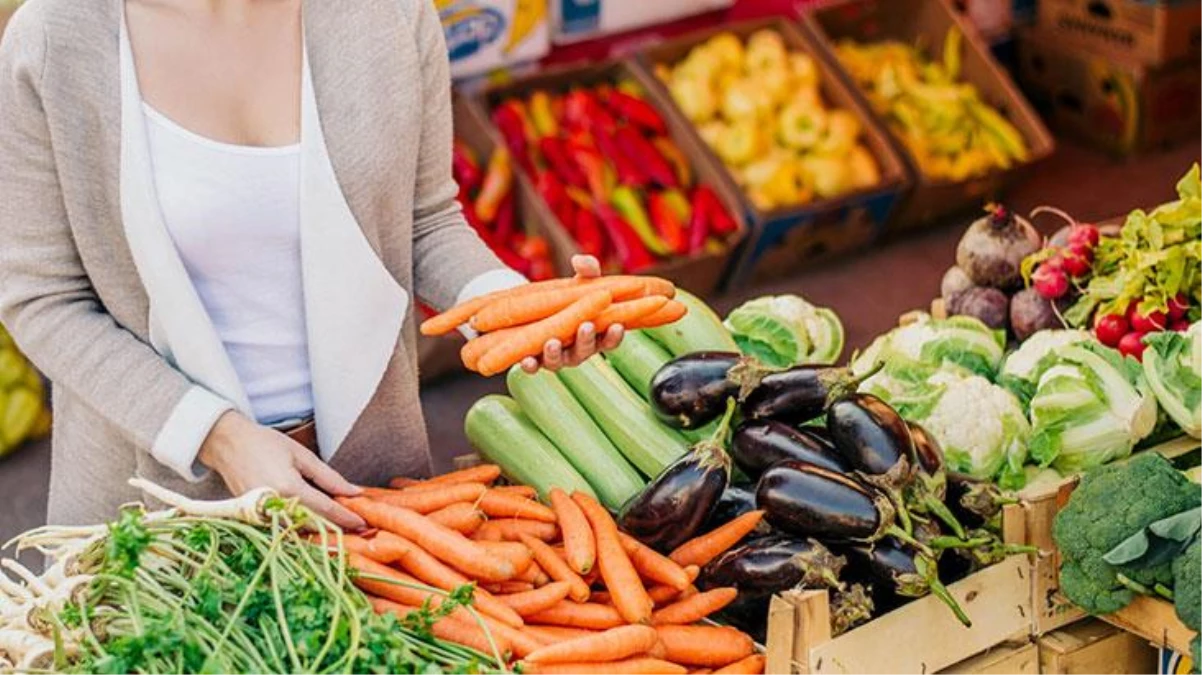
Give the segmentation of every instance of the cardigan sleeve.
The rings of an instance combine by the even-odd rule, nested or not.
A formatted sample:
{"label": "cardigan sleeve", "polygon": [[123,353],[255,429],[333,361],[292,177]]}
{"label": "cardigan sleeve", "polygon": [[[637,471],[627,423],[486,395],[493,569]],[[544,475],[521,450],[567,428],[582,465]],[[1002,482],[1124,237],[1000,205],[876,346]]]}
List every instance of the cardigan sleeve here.
{"label": "cardigan sleeve", "polygon": [[487,247],[466,222],[456,198],[458,188],[452,176],[451,163],[453,132],[449,63],[442,26],[430,0],[419,0],[416,21],[416,36],[420,65],[423,111],[414,200],[413,246],[415,291],[420,298],[437,308],[445,309],[461,299],[491,290],[513,286],[526,281],[522,276],[506,267]]}
{"label": "cardigan sleeve", "polygon": [[5,195],[0,201],[0,319],[26,354],[58,387],[70,392],[122,431],[138,447],[147,451],[191,481],[200,479],[193,466],[197,452],[217,418],[232,405],[195,384],[171,366],[147,344],[117,323],[98,298],[76,248],[56,169],[55,151],[43,105],[43,71],[48,47],[40,3],[27,3],[14,16],[0,45],[0,108],[5,122],[0,125],[0,181]]}

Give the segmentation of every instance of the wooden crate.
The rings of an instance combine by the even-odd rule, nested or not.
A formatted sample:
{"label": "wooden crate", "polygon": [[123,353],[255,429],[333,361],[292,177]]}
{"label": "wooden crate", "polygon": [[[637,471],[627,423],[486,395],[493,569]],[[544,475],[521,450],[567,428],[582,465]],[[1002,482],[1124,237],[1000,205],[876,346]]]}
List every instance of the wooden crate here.
{"label": "wooden crate", "polygon": [[1014,643],[1006,643],[990,649],[983,653],[960,662],[937,672],[943,674],[978,675],[1036,675],[1040,673],[1039,649],[1036,643],[1028,639]]}
{"label": "wooden crate", "polygon": [[1154,645],[1171,649],[1182,654],[1191,654],[1189,644],[1195,633],[1183,624],[1177,615],[1173,604],[1163,599],[1145,596],[1137,596],[1133,602],[1119,612],[1099,617],[1107,623],[1133,634]]}
{"label": "wooden crate", "polygon": [[1155,673],[1157,666],[1157,651],[1144,638],[1095,619],[1087,619],[1037,638],[1040,673],[1066,675],[1081,673],[1122,673],[1126,674]]}

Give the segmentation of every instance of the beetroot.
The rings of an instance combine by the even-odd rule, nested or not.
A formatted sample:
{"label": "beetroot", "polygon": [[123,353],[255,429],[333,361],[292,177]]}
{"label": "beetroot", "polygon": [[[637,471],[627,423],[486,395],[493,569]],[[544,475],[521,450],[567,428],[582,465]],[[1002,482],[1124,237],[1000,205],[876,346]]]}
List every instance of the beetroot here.
{"label": "beetroot", "polygon": [[1003,206],[990,204],[986,209],[987,215],[974,222],[963,235],[957,248],[956,258],[957,264],[975,285],[1004,290],[1017,289],[1022,284],[1021,265],[1023,259],[1039,250],[1041,242],[1038,233],[1028,221],[1017,216]]}
{"label": "beetroot", "polygon": [[1017,293],[1010,300],[1009,316],[1011,328],[1016,338],[1020,341],[1026,340],[1029,336],[1040,330],[1065,328],[1064,324],[1057,312],[1054,301],[1044,298],[1033,288],[1028,288]]}
{"label": "beetroot", "polygon": [[996,329],[1006,329],[1009,319],[1009,300],[1005,294],[996,288],[974,287],[956,296],[948,305],[949,314],[973,316],[991,328]]}

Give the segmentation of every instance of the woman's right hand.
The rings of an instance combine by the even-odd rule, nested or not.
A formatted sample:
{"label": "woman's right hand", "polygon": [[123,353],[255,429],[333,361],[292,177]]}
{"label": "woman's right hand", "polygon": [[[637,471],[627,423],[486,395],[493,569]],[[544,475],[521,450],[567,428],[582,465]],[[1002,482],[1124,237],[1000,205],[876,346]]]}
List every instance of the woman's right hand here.
{"label": "woman's right hand", "polygon": [[[232,494],[240,495],[253,489],[267,487],[285,497],[296,498],[306,506],[346,530],[353,531],[365,528],[367,524],[358,516],[333,500],[330,496],[355,496],[362,490],[347,481],[306,448],[278,431],[262,426],[233,411],[228,411],[219,418],[201,447],[198,458],[201,463],[220,474]],[[322,490],[310,485],[310,481]]]}

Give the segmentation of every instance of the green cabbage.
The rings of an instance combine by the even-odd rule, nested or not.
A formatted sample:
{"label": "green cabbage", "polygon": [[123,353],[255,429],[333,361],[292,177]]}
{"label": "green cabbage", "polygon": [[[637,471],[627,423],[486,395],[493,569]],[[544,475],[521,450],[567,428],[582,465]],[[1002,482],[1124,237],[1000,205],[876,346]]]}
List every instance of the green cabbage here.
{"label": "green cabbage", "polygon": [[796,295],[781,295],[760,297],[747,302],[731,312],[725,322],[741,351],[771,366],[787,367],[801,363],[818,364],[833,364],[840,358],[844,343],[844,330],[838,317],[832,310],[816,307]]}
{"label": "green cabbage", "polygon": [[879,337],[862,353],[856,356],[851,365],[854,374],[862,375],[870,371],[878,360],[888,363],[897,360],[914,361],[939,368],[955,366],[992,380],[996,375],[1004,354],[1006,333],[990,329],[977,319],[965,316],[957,316],[937,321],[924,313],[916,322],[895,329]]}
{"label": "green cabbage", "polygon": [[1147,346],[1143,358],[1143,370],[1147,381],[1160,405],[1169,417],[1186,433],[1194,438],[1202,437],[1202,321],[1192,324],[1186,333],[1168,331],[1155,333],[1147,336],[1144,341]]}
{"label": "green cabbage", "polygon": [[1041,330],[1028,337],[1016,350],[1008,355],[1003,363],[997,382],[1010,389],[1026,406],[1034,393],[1039,374],[1047,365],[1045,359],[1053,358],[1056,351],[1067,345],[1092,340],[1092,336],[1084,330]]}

